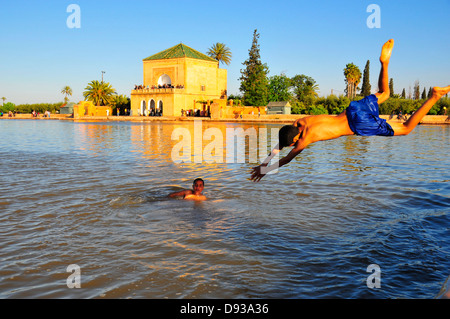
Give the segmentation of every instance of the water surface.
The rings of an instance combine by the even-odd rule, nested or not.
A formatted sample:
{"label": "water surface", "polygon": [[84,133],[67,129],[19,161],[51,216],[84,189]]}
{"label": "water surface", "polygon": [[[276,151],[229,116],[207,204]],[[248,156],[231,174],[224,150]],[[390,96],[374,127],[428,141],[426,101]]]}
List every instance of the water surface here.
{"label": "water surface", "polygon": [[[193,131],[192,124],[111,122],[95,123],[60,121],[0,120],[0,298],[433,298],[449,275],[450,179],[449,150],[450,126],[421,126],[406,137],[349,137],[313,144],[275,175],[266,176],[259,184],[248,181],[253,163],[173,163],[170,153],[178,140],[170,139],[174,130],[181,127]],[[201,203],[167,198],[168,193],[189,187],[197,176],[205,179],[205,194],[209,199]],[[213,127],[221,130],[241,128],[272,129],[281,125],[204,123],[203,130]],[[381,289],[368,289],[366,267],[376,263],[381,269]],[[81,289],[69,289],[66,283],[68,277],[67,266],[77,264],[81,270]]]}

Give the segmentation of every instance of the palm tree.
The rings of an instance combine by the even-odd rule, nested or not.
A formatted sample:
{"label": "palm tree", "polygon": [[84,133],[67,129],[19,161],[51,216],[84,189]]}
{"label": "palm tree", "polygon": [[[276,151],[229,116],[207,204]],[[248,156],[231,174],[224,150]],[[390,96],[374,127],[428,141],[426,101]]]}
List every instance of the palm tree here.
{"label": "palm tree", "polygon": [[302,74],[301,75],[297,75],[292,78],[291,81],[293,87],[293,91],[296,98],[300,101],[305,101],[306,98],[310,96],[313,97],[317,97],[318,95],[319,87],[318,85],[313,78]]}
{"label": "palm tree", "polygon": [[216,43],[208,50],[207,54],[211,57],[218,61],[219,63],[221,62],[227,65],[231,63],[232,54],[230,50],[225,44],[221,43]]}
{"label": "palm tree", "polygon": [[352,98],[356,97],[356,91],[357,87],[360,82],[361,78],[361,72],[357,66],[352,63],[349,63],[344,70],[344,75],[346,80],[347,86],[347,97]]}
{"label": "palm tree", "polygon": [[97,106],[101,106],[110,105],[114,104],[115,98],[117,94],[115,90],[109,83],[101,82],[96,80],[92,80],[88,85],[83,93],[83,95],[87,101],[91,101]]}
{"label": "palm tree", "polygon": [[318,97],[319,86],[315,82],[307,82],[307,86],[305,91],[305,95],[308,96]]}
{"label": "palm tree", "polygon": [[66,105],[68,101],[68,99],[69,101],[68,96],[72,96],[72,88],[71,90],[70,86],[65,86],[61,91],[61,93],[65,95],[64,101]]}
{"label": "palm tree", "polygon": [[3,105],[4,107],[4,103],[6,99],[6,97],[2,97],[1,99],[3,100]]}

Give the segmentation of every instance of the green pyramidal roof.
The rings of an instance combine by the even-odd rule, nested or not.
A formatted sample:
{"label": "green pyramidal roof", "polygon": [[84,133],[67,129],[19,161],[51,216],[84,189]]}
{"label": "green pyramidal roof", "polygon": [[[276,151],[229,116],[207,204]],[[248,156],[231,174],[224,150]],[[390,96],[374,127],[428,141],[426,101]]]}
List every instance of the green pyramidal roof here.
{"label": "green pyramidal roof", "polygon": [[214,59],[181,43],[177,45],[158,53],[144,59],[144,61],[151,60],[169,59],[180,58],[191,58],[209,61],[216,62],[218,61]]}

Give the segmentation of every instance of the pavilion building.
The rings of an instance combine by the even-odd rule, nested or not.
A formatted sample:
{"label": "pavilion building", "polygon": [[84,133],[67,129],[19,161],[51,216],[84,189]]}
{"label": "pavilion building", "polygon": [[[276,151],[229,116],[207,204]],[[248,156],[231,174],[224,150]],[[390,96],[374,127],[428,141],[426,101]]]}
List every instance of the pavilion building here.
{"label": "pavilion building", "polygon": [[131,93],[131,112],[132,116],[141,115],[184,116],[187,111],[194,112],[198,111],[206,115],[209,111],[210,101],[220,99],[227,99],[227,70],[219,68],[219,62],[216,60],[181,43],[168,49],[143,59],[143,84],[135,86]]}

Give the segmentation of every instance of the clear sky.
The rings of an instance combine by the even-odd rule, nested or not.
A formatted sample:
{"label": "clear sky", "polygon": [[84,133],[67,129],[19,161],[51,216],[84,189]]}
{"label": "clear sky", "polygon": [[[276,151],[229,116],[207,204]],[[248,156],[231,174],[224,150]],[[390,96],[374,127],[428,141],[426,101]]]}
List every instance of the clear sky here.
{"label": "clear sky", "polygon": [[[232,64],[220,66],[228,69],[228,94],[239,94],[239,77],[250,48],[254,29],[258,29],[262,63],[267,63],[271,75],[285,74],[290,77],[299,74],[311,76],[318,83],[321,96],[330,95],[332,88],[336,94],[344,93],[345,85],[343,71],[347,63],[353,62],[363,71],[366,61],[370,60],[370,77],[372,89],[376,89],[381,45],[392,37],[396,41],[389,71],[394,81],[395,94],[413,87],[415,81],[419,81],[421,87],[450,85],[450,0],[376,1],[346,0],[294,1],[238,0],[221,1],[177,0],[163,1],[143,0],[45,0],[13,1],[1,0],[0,5],[0,96],[15,104],[30,103],[58,102],[63,100],[62,88],[67,85],[73,89],[72,102],[83,100],[82,91],[91,80],[100,80],[104,70],[104,80],[111,83],[118,93],[129,96],[135,84],[143,83],[142,59],[173,46],[181,42],[203,53],[216,42],[223,42],[232,50]],[[80,6],[80,28],[69,28],[66,22],[72,12],[66,12],[70,3]],[[371,3],[380,7],[380,28],[368,28],[367,19],[376,12],[366,12]]]}

